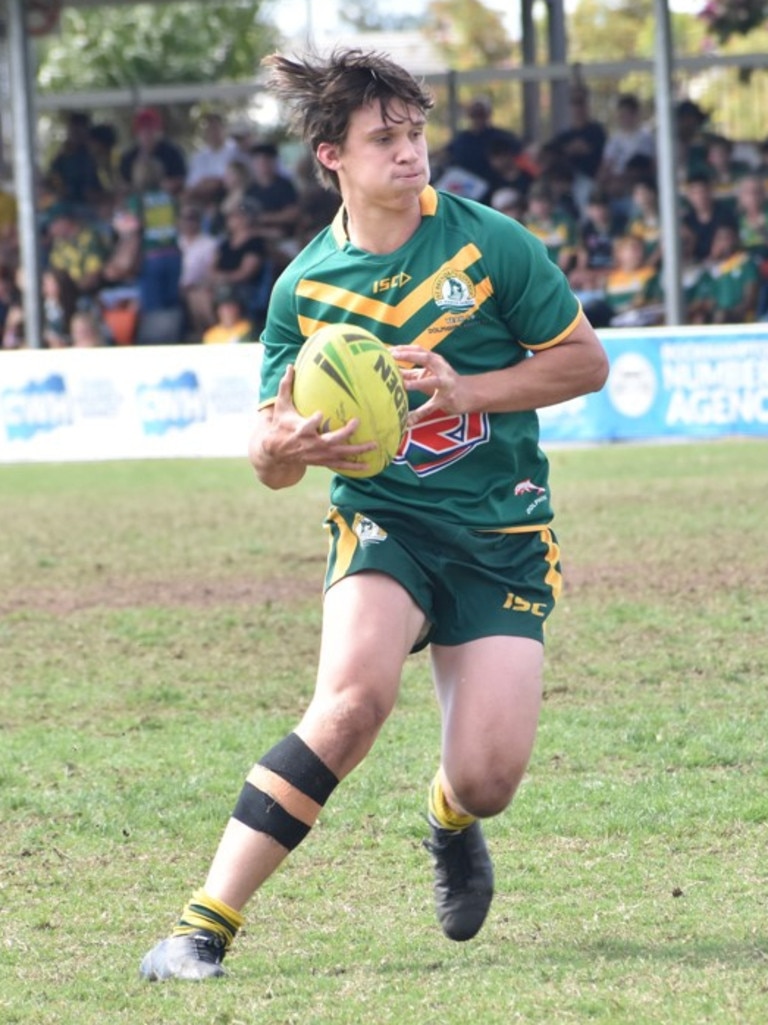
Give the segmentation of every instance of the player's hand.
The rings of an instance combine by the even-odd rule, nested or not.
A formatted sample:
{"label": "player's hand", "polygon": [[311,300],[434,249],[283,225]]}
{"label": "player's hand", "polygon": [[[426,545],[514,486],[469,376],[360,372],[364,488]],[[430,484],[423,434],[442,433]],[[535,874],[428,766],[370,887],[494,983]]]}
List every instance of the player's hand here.
{"label": "player's hand", "polygon": [[407,424],[411,426],[429,417],[438,409],[446,413],[463,413],[469,410],[468,378],[458,374],[443,357],[432,351],[426,350],[416,345],[392,347],[391,352],[397,363],[409,365],[400,368],[406,390],[421,392],[429,396],[428,400],[418,408],[410,411]]}
{"label": "player's hand", "polygon": [[292,395],[294,368],[289,365],[280,383],[275,403],[271,408],[271,420],[262,437],[262,449],[269,458],[278,462],[308,466],[322,466],[339,472],[359,470],[366,453],[376,449],[376,443],[351,444],[350,439],[359,425],[358,419],[352,419],[339,429],[321,433],[322,413],[318,412],[307,418],[300,415],[293,404]]}

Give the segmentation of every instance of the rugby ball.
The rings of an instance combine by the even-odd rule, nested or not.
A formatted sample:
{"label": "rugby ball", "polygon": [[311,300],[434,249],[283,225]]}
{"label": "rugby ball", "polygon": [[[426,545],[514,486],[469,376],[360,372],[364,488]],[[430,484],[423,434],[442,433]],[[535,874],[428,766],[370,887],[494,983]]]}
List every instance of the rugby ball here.
{"label": "rugby ball", "polygon": [[302,346],[296,359],[293,388],[293,402],[298,412],[305,418],[322,411],[321,432],[337,430],[353,418],[359,418],[359,425],[349,441],[355,445],[375,441],[378,448],[358,457],[362,465],[360,471],[344,471],[345,476],[360,478],[374,476],[387,467],[397,453],[406,425],[408,402],[400,371],[388,348],[372,334],[364,329],[342,324],[324,326],[308,337]]}

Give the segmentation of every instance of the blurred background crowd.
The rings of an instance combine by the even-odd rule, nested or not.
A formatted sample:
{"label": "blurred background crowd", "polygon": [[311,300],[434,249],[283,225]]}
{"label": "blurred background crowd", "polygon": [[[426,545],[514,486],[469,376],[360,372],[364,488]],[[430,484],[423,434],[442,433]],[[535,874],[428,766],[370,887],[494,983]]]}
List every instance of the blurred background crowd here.
{"label": "blurred background crowd", "polygon": [[[200,117],[193,142],[185,146],[169,132],[161,109],[136,109],[129,139],[121,139],[115,127],[78,110],[67,113],[63,143],[39,174],[37,201],[43,273],[44,347],[233,342],[258,339],[273,283],[286,264],[336,213],[339,198],[317,185],[309,153],[287,161],[279,145],[248,124],[211,110]],[[491,99],[477,94],[463,108],[463,123],[443,148],[431,154],[433,185],[490,205],[537,235],[567,276],[596,327],[663,324],[662,258],[655,139],[636,95],[620,94],[608,120],[593,117],[587,84],[574,81],[569,94],[569,126],[551,138],[525,145],[512,125],[496,124]],[[676,108],[679,225],[685,319],[688,324],[748,323],[768,318],[768,139],[736,142],[710,129],[711,113],[685,99]],[[0,327],[5,350],[26,346],[16,209],[12,186],[0,189]]]}

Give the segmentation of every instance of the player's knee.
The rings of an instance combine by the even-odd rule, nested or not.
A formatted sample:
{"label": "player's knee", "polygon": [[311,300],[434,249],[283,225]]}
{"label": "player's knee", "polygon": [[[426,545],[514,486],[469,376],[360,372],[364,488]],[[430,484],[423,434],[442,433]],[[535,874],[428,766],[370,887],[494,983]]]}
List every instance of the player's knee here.
{"label": "player's knee", "polygon": [[456,798],[466,812],[479,818],[486,818],[500,814],[512,801],[521,777],[522,773],[514,772],[510,774],[489,774],[482,776],[467,775],[451,782]]}
{"label": "player's knee", "polygon": [[334,761],[345,772],[365,756],[372,745],[391,710],[389,705],[367,692],[348,690],[342,694],[313,703],[309,710],[305,721],[311,722],[313,731],[319,730],[331,743],[335,754]]}

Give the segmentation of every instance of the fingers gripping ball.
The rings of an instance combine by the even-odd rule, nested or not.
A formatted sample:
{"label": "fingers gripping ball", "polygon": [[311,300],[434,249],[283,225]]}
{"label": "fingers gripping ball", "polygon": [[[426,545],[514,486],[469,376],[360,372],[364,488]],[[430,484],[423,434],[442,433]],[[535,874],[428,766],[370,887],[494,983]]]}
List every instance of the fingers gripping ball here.
{"label": "fingers gripping ball", "polygon": [[353,444],[376,442],[378,448],[362,455],[360,471],[344,471],[347,477],[370,477],[380,472],[391,462],[398,450],[406,424],[408,401],[399,368],[386,346],[368,331],[348,325],[327,325],[315,332],[305,341],[296,360],[293,390],[293,402],[298,412],[306,418],[321,410],[323,419],[320,429],[322,433],[338,429],[353,418],[359,418],[359,425],[349,441]]}

